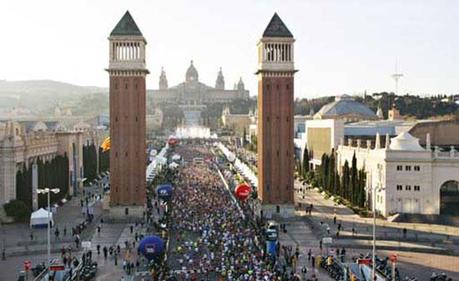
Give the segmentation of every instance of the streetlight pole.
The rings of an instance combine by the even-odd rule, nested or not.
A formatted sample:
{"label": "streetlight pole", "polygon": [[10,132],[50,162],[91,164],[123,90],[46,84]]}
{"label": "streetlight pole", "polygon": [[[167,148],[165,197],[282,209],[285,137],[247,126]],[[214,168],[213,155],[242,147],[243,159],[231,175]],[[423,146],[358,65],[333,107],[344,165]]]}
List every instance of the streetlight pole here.
{"label": "streetlight pole", "polygon": [[380,192],[386,188],[380,187],[375,187],[373,190],[373,196],[372,194],[373,202],[373,232],[372,237],[373,235],[372,250],[372,281],[376,281],[376,192]]}
{"label": "streetlight pole", "polygon": [[376,261],[375,257],[376,247],[376,205],[375,207],[376,199],[376,186],[373,190],[373,232],[372,237],[373,235],[372,250],[372,281],[374,281],[376,280],[375,275],[376,277]]}
{"label": "streetlight pole", "polygon": [[48,188],[47,193],[47,203],[48,207],[47,214],[48,218],[47,223],[47,259],[48,271],[49,273],[50,263],[50,227],[51,229],[50,214],[51,211],[50,206],[50,191]]}
{"label": "streetlight pole", "polygon": [[42,194],[47,194],[47,206],[48,204],[47,216],[48,220],[47,221],[47,268],[49,273],[50,265],[50,254],[51,250],[50,233],[51,224],[50,219],[51,221],[50,212],[51,212],[50,205],[50,193],[52,192],[56,194],[60,192],[60,188],[49,189],[51,188],[45,188],[41,189],[37,189],[37,193]]}

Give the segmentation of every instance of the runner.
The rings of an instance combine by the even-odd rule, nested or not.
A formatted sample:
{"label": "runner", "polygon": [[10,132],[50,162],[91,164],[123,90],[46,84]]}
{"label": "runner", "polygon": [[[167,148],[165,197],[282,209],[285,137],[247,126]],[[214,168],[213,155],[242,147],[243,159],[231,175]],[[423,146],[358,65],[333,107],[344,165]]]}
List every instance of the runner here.
{"label": "runner", "polygon": [[[180,280],[239,280],[243,281],[268,280],[298,280],[298,277],[288,274],[277,261],[272,260],[265,254],[262,240],[254,227],[245,221],[228,191],[224,188],[223,184],[213,163],[206,162],[201,165],[195,165],[191,160],[197,157],[204,159],[213,159],[209,146],[189,146],[183,147],[177,147],[176,152],[182,156],[187,162],[180,170],[171,206],[171,217],[173,223],[171,233],[171,252],[168,257],[169,265],[174,271],[174,275]],[[292,254],[285,250],[285,259],[291,260]]]}

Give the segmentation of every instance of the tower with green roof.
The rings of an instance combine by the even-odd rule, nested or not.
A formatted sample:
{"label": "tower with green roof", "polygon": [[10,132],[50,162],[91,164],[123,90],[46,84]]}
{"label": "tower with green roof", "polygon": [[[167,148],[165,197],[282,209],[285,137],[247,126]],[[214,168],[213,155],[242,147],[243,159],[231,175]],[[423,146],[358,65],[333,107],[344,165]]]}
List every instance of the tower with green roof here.
{"label": "tower with green roof", "polygon": [[146,119],[146,76],[149,72],[146,67],[145,56],[145,47],[147,43],[140,30],[128,10],[109,35],[109,66],[107,70],[109,74],[110,131],[111,146],[110,151],[110,212],[111,216],[124,218],[141,217],[146,203]]}

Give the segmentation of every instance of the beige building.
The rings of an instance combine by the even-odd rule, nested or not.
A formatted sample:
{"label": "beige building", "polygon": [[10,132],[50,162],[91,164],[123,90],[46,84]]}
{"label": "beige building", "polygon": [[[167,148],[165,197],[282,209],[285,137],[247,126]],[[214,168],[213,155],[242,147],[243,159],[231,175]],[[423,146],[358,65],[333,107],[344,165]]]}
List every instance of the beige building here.
{"label": "beige building", "polygon": [[366,173],[367,202],[370,207],[373,201],[377,212],[384,216],[388,216],[396,213],[432,215],[447,214],[454,210],[459,202],[459,154],[453,147],[446,151],[441,151],[437,146],[432,152],[429,133],[425,138],[426,148],[420,147],[419,140],[408,133],[404,132],[393,138],[387,136],[383,145],[377,133],[374,146],[368,139],[364,148],[362,141],[357,141],[357,144],[339,145],[337,151],[337,165],[339,173],[346,160],[350,164],[355,153],[358,169],[364,169]]}
{"label": "beige building", "polygon": [[251,109],[248,114],[231,114],[229,107],[225,107],[222,112],[221,118],[223,127],[231,130],[237,135],[242,136],[245,129],[246,134],[250,135],[250,126],[257,123],[257,118],[256,113],[255,115]]}
{"label": "beige building", "polygon": [[199,74],[192,61],[186,72],[185,81],[175,86],[169,87],[165,71],[163,69],[161,73],[158,90],[148,90],[148,94],[152,95],[155,104],[171,103],[174,104],[202,104],[223,103],[227,103],[237,99],[249,99],[249,91],[245,89],[242,77],[232,90],[230,89],[225,89],[225,82],[221,67],[218,73],[214,88],[199,81]]}
{"label": "beige building", "polygon": [[101,143],[106,133],[88,128],[81,123],[77,125],[78,129],[69,130],[57,122],[25,121],[13,121],[0,121],[0,206],[12,200],[16,199],[16,172],[25,165],[27,167],[32,164],[39,158],[45,161],[52,160],[55,156],[67,154],[69,158],[69,169],[71,184],[70,193],[73,194],[73,188],[77,188],[81,185],[81,181],[83,168],[83,145],[87,142]]}
{"label": "beige building", "polygon": [[147,134],[151,132],[153,130],[157,130],[161,128],[162,127],[163,117],[163,113],[162,111],[159,107],[154,109],[154,114],[147,114],[146,117],[146,124]]}

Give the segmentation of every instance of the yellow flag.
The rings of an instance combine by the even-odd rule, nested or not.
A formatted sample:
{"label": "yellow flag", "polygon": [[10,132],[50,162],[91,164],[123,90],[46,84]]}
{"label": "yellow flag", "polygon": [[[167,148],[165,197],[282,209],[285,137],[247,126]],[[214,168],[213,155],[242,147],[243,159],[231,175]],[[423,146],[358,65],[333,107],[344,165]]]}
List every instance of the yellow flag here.
{"label": "yellow flag", "polygon": [[103,142],[101,146],[103,152],[110,150],[111,145],[110,138],[111,137],[107,137]]}

